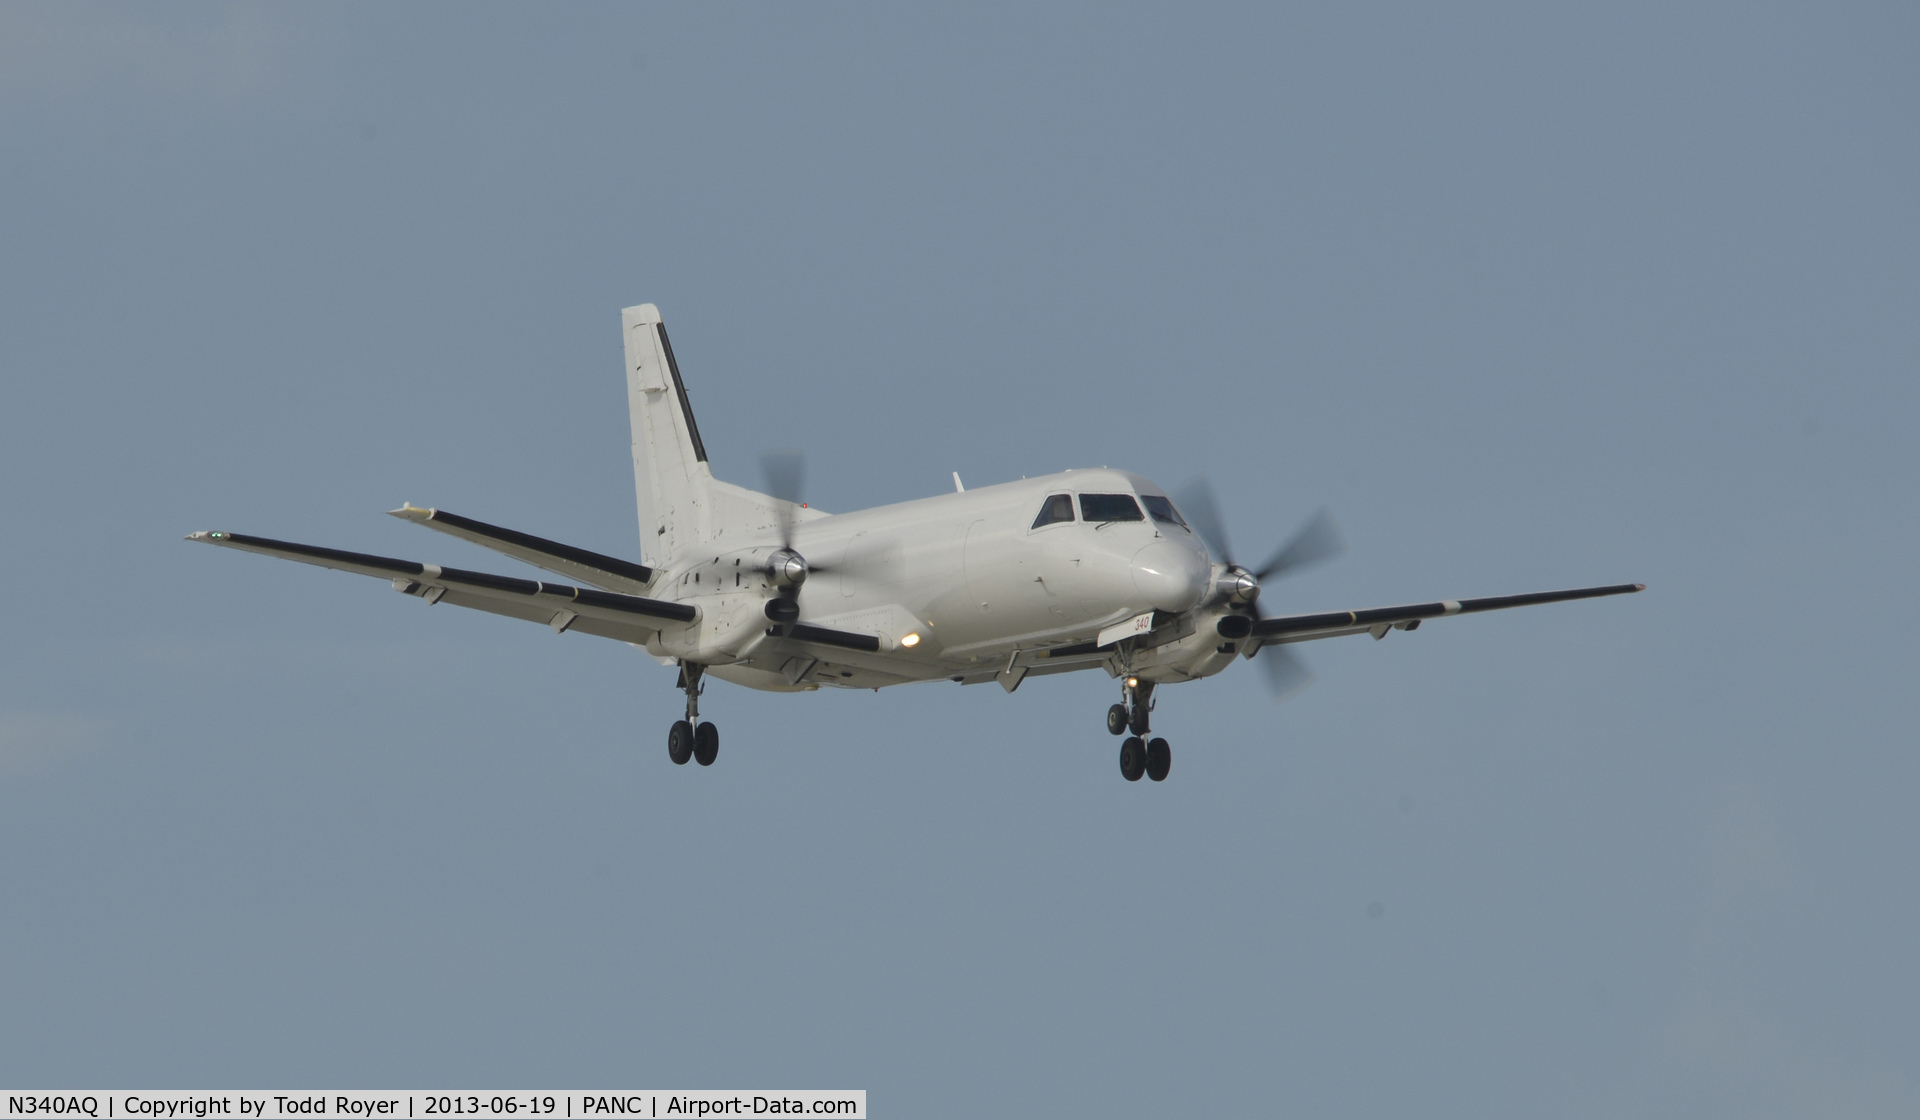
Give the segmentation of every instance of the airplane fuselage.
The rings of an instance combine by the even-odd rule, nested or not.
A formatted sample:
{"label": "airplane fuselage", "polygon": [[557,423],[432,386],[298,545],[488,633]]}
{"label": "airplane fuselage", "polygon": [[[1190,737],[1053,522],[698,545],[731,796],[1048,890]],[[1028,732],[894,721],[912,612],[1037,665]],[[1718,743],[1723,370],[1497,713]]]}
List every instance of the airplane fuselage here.
{"label": "airplane fuselage", "polygon": [[[654,595],[699,606],[700,626],[661,634],[648,648],[657,656],[696,661],[721,678],[765,689],[803,688],[823,684],[865,687],[954,677],[992,679],[1008,666],[1049,669],[1093,667],[1108,655],[1091,648],[1068,660],[1047,657],[1051,652],[1088,644],[1105,628],[1156,612],[1166,619],[1190,611],[1206,596],[1215,572],[1205,547],[1177,515],[1156,517],[1148,499],[1166,500],[1162,490],[1144,478],[1120,470],[1076,470],[836,515],[814,515],[794,526],[791,547],[817,568],[792,594],[801,623],[877,636],[878,650],[834,650],[801,677],[781,668],[793,658],[765,611],[773,590],[767,562],[782,546],[773,533],[760,542],[691,557],[660,575]],[[1099,520],[1110,511],[1128,519]]]}

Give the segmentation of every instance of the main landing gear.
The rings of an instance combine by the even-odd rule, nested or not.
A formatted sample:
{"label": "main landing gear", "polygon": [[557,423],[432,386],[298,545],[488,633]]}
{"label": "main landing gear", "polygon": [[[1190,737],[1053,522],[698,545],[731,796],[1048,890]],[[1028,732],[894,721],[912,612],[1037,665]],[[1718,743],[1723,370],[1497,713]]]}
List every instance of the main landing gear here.
{"label": "main landing gear", "polygon": [[686,692],[686,718],[675,722],[670,729],[668,747],[670,759],[677,765],[684,765],[690,758],[703,766],[711,766],[716,759],[719,747],[718,729],[710,722],[698,722],[698,698],[704,689],[702,681],[705,666],[683,662],[678,686]]}
{"label": "main landing gear", "polygon": [[1150,729],[1153,682],[1128,677],[1124,686],[1125,703],[1113,704],[1107,711],[1106,722],[1108,731],[1115,735],[1132,732],[1121,744],[1119,763],[1123,777],[1130,782],[1137,781],[1144,775],[1157,782],[1165,780],[1171,768],[1171,748],[1164,738],[1146,739]]}

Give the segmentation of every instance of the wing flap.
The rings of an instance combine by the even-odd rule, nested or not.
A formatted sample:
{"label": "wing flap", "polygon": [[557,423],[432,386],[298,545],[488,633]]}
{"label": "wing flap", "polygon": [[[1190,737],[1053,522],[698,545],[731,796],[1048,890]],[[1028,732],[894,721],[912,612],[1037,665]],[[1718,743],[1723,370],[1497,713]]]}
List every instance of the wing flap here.
{"label": "wing flap", "polygon": [[1638,592],[1645,589],[1643,584],[1624,584],[1463,600],[1452,600],[1352,611],[1326,612],[1270,618],[1253,623],[1251,636],[1267,641],[1301,641],[1368,632],[1381,628],[1441,617]]}

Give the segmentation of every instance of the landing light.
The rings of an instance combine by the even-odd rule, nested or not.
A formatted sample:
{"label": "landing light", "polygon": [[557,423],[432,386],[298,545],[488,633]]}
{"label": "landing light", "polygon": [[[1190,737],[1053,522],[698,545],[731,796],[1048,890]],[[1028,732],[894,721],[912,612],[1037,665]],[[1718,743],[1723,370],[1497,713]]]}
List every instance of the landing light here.
{"label": "landing light", "polygon": [[1132,688],[1137,686],[1139,682],[1137,678],[1133,677],[1129,677],[1126,682],[1127,687]]}
{"label": "landing light", "polygon": [[920,637],[917,633],[910,633],[901,638],[899,643],[902,647],[911,648],[917,645],[920,641]]}

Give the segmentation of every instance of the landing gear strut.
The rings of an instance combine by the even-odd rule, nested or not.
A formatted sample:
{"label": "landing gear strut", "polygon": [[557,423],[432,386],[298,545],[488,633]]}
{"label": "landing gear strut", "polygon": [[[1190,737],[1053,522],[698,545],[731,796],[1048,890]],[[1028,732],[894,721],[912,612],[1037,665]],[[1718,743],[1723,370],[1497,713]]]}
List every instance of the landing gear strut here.
{"label": "landing gear strut", "polygon": [[1136,736],[1146,737],[1150,724],[1150,713],[1153,706],[1152,695],[1155,686],[1154,682],[1128,677],[1123,689],[1128,705],[1127,727]]}
{"label": "landing gear strut", "polygon": [[1112,705],[1108,710],[1106,720],[1108,732],[1117,735],[1132,732],[1122,743],[1119,760],[1122,777],[1131,782],[1146,776],[1157,782],[1165,780],[1171,768],[1171,749],[1164,737],[1148,740],[1154,683],[1129,676],[1123,682],[1124,703]]}
{"label": "landing gear strut", "polygon": [[1155,683],[1130,677],[1123,684],[1123,702],[1111,706],[1106,713],[1106,726],[1110,734],[1119,735],[1130,731],[1137,736],[1145,736],[1149,730],[1150,714],[1153,704],[1151,698]]}
{"label": "landing gear strut", "polygon": [[699,722],[698,699],[704,689],[703,678],[705,666],[683,661],[678,686],[686,692],[686,718],[675,722],[670,729],[668,748],[671,761],[677,765],[684,765],[690,758],[703,766],[709,766],[716,760],[719,747],[718,729],[711,722]]}

